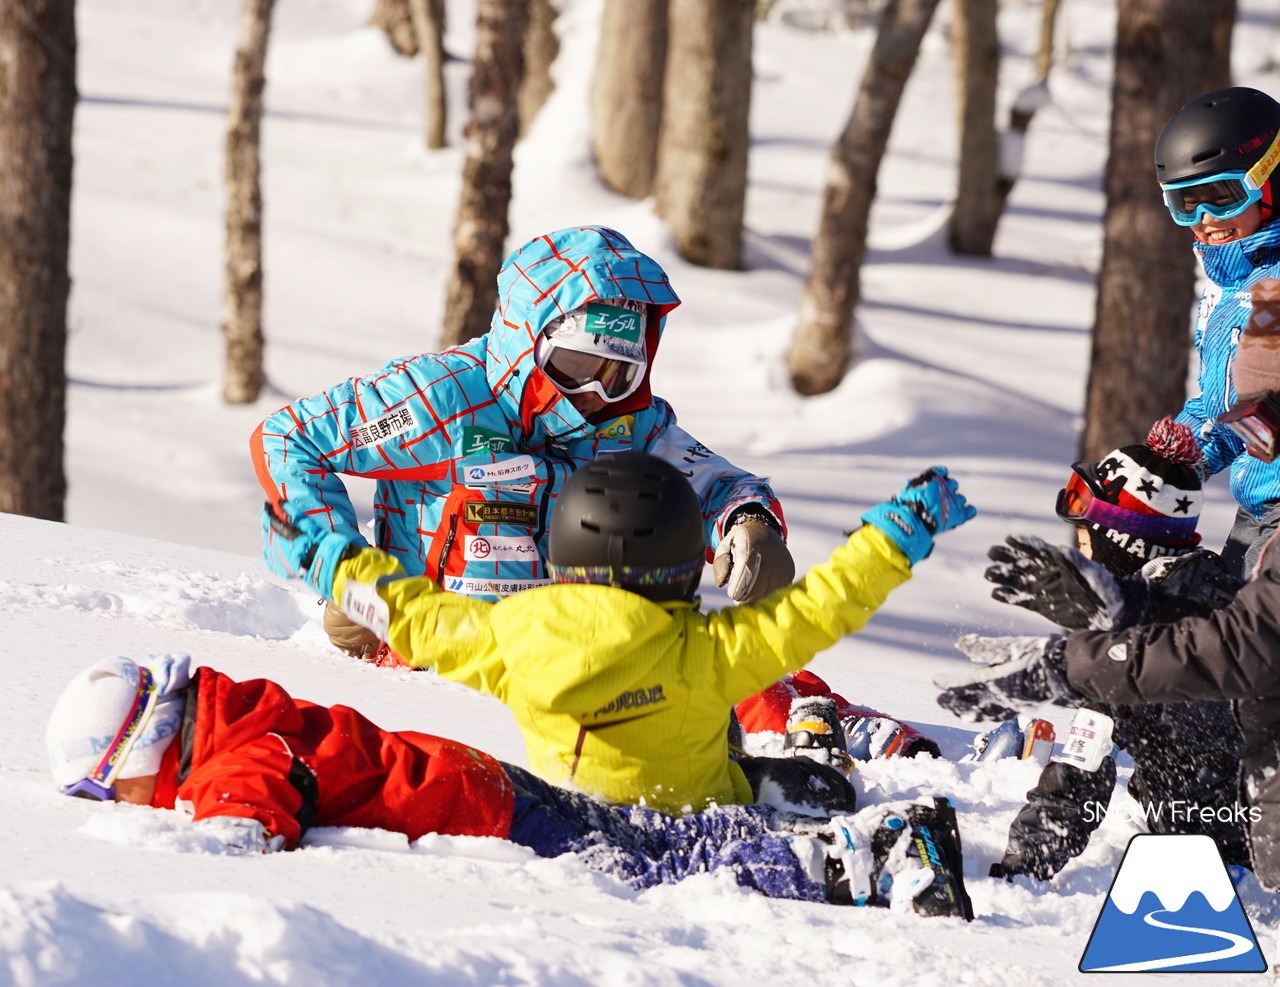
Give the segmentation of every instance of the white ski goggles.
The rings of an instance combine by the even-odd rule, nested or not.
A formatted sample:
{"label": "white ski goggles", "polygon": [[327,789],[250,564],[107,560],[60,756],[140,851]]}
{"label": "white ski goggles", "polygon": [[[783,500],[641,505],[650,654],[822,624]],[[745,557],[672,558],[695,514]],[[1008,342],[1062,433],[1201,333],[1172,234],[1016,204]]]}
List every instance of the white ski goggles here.
{"label": "white ski goggles", "polygon": [[116,734],[107,746],[99,762],[86,778],[64,786],[60,790],[63,795],[99,801],[112,801],[115,795],[115,782],[127,759],[135,741],[142,732],[158,702],[159,695],[151,669],[143,667],[139,669],[139,678],[134,699],[129,712]]}
{"label": "white ski goggles", "polygon": [[559,346],[546,337],[540,337],[535,348],[535,357],[537,364],[564,394],[594,393],[607,402],[615,402],[630,396],[639,386],[644,377],[645,364],[580,351]]}

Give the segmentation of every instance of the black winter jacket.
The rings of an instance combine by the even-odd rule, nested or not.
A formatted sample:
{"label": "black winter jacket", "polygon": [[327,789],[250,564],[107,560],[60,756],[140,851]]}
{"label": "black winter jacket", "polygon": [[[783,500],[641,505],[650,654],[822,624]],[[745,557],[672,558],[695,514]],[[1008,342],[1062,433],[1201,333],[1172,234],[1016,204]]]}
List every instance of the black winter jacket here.
{"label": "black winter jacket", "polygon": [[1262,552],[1257,573],[1228,606],[1204,616],[1188,617],[1171,623],[1138,625],[1121,631],[1082,631],[1068,635],[1064,654],[1071,683],[1085,696],[1112,703],[1161,702],[1203,699],[1230,699],[1245,742],[1241,760],[1241,804],[1255,813],[1245,815],[1254,867],[1261,881],[1270,888],[1280,888],[1280,551],[1274,538]]}

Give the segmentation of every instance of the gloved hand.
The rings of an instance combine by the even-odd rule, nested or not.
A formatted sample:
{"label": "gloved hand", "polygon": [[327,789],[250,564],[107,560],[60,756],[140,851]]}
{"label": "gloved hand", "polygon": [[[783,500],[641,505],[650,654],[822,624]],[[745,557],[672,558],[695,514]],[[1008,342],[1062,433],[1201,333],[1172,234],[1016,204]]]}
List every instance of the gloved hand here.
{"label": "gloved hand", "polygon": [[934,684],[943,690],[938,699],[938,704],[965,721],[1006,720],[1050,702],[1066,705],[1078,705],[1086,700],[1068,681],[1064,653],[1065,637],[988,637],[976,634],[966,634],[957,639],[956,646],[973,661],[985,664],[986,668],[943,673],[934,677]]}
{"label": "gloved hand", "polygon": [[219,815],[196,820],[193,825],[198,834],[204,837],[223,853],[234,855],[264,854],[282,849],[284,845],[284,836],[269,836],[263,824],[255,819],[235,816]]}
{"label": "gloved hand", "polygon": [[861,520],[876,527],[888,536],[904,553],[912,565],[927,557],[933,549],[933,535],[958,526],[976,515],[976,511],[959,492],[956,481],[950,478],[945,467],[936,466],[908,481],[894,499],[875,506],[861,516]]}
{"label": "gloved hand", "polygon": [[334,602],[328,602],[325,608],[322,621],[323,628],[331,643],[340,650],[353,657],[367,661],[372,661],[381,643],[378,637],[370,630],[350,618]]}
{"label": "gloved hand", "polygon": [[995,599],[1033,611],[1066,628],[1103,630],[1115,627],[1122,612],[1124,603],[1118,583],[1106,569],[1088,559],[1076,549],[1052,546],[1036,536],[1010,536],[1005,538],[1005,545],[992,546],[987,554],[996,564],[985,569],[984,578],[997,585],[991,594]]}
{"label": "gloved hand", "polygon": [[781,534],[774,526],[758,516],[748,515],[734,522],[717,547],[713,560],[713,573],[716,586],[726,587],[729,597],[737,604],[750,604],[791,583],[795,575],[794,562]]}
{"label": "gloved hand", "polygon": [[324,528],[308,517],[281,519],[269,501],[261,512],[265,563],[272,572],[285,578],[300,578],[327,600],[334,601],[333,582],[337,567],[340,562],[359,553],[364,546],[359,540]]}

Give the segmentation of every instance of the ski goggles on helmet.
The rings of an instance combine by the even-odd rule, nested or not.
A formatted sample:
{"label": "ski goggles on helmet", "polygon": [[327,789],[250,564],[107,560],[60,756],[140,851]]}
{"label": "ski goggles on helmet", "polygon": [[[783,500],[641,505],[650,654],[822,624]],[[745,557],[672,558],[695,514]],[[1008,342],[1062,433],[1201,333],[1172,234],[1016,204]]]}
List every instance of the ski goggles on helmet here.
{"label": "ski goggles on helmet", "polygon": [[1090,523],[1151,541],[1176,543],[1198,541],[1196,533],[1197,517],[1171,517],[1134,511],[1109,502],[1105,498],[1105,493],[1091,473],[1095,463],[1088,461],[1078,461],[1072,465],[1072,473],[1063,489],[1059,491],[1056,506],[1057,517],[1068,523],[1077,525]]}
{"label": "ski goggles on helmet", "polygon": [[536,354],[537,364],[564,394],[594,393],[607,402],[615,402],[630,396],[639,386],[644,376],[645,364],[558,346],[552,340],[542,337],[538,342]]}
{"label": "ski goggles on helmet", "polygon": [[1239,403],[1217,417],[1216,421],[1227,426],[1242,440],[1248,453],[1256,458],[1268,463],[1276,459],[1280,442],[1280,411],[1269,397]]}
{"label": "ski goggles on helmet", "polygon": [[1262,199],[1261,187],[1250,178],[1249,172],[1234,171],[1186,182],[1166,183],[1161,186],[1166,205],[1175,223],[1184,226],[1194,226],[1204,221],[1206,215],[1222,220],[1237,216]]}
{"label": "ski goggles on helmet", "polygon": [[63,795],[99,801],[112,801],[115,796],[115,782],[135,741],[142,731],[158,701],[158,692],[151,669],[140,667],[137,691],[129,712],[117,733],[105,749],[102,758],[86,778],[64,786],[60,790]]}
{"label": "ski goggles on helmet", "polygon": [[1263,155],[1248,170],[1233,170],[1187,181],[1162,183],[1161,187],[1166,205],[1175,223],[1185,226],[1193,226],[1203,222],[1206,215],[1219,219],[1228,219],[1237,216],[1262,199],[1262,190],[1280,160],[1280,132],[1278,132]]}

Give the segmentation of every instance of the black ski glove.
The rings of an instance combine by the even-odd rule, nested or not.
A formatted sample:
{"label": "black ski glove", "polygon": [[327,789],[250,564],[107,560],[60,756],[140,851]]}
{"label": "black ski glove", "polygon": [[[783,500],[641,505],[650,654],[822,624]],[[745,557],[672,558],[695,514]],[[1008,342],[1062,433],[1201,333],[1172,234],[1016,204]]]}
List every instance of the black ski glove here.
{"label": "black ski glove", "polygon": [[939,705],[966,721],[1003,721],[1046,703],[1074,706],[1086,701],[1068,681],[1064,656],[1064,637],[988,637],[969,633],[957,639],[956,646],[972,660],[988,667],[938,674],[933,683],[943,690],[938,699]]}
{"label": "black ski glove", "polygon": [[1104,630],[1117,626],[1124,608],[1124,600],[1119,584],[1107,570],[1087,558],[1076,549],[1053,546],[1038,537],[1010,535],[1005,540],[1005,544],[992,546],[987,554],[996,564],[986,569],[984,578],[997,585],[991,595],[997,600],[1033,611],[1065,628]]}

